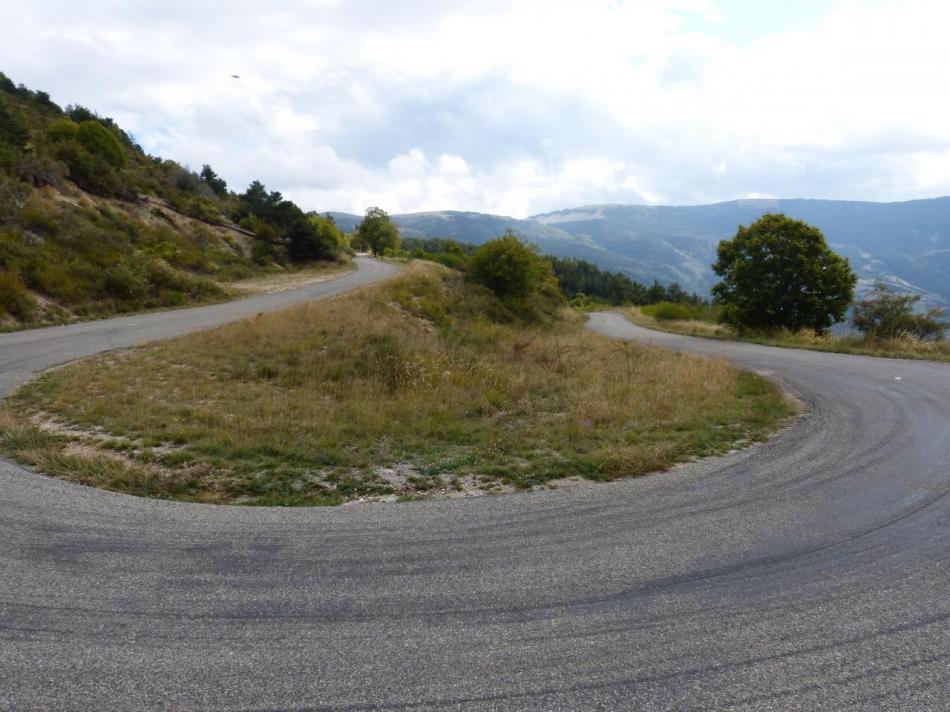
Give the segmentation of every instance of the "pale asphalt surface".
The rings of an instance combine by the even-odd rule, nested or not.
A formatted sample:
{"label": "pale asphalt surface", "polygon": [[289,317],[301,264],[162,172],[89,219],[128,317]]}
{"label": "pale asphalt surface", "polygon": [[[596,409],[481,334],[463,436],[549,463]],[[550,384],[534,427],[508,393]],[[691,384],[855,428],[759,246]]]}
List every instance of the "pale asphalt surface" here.
{"label": "pale asphalt surface", "polygon": [[[0,710],[215,710],[432,709],[524,710],[847,709],[950,710],[950,365],[865,358],[694,339],[640,330],[614,314],[594,314],[590,328],[614,336],[727,357],[777,379],[812,408],[792,429],[764,446],[653,476],[604,485],[463,500],[305,509],[219,507],[158,502],[78,487],[0,462]],[[0,336],[0,396],[38,370],[104,350],[164,337],[351,288],[388,274],[391,268],[364,259],[357,274],[302,289],[221,305]]]}

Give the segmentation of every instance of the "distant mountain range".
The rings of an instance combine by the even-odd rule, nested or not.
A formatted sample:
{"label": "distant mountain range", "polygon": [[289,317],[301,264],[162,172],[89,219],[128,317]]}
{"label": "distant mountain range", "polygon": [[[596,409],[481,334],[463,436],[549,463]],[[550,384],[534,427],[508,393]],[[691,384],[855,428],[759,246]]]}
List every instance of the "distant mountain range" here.
{"label": "distant mountain range", "polygon": [[[567,209],[520,219],[478,213],[449,211],[392,215],[403,236],[446,237],[477,245],[500,235],[509,228],[550,255],[585,259],[643,282],[677,282],[689,291],[707,292],[716,279],[710,268],[718,241],[734,235],[738,225],[748,225],[766,212],[781,212],[821,228],[833,249],[849,258],[864,287],[880,279],[900,290],[919,293],[925,302],[950,305],[950,197],[894,203],[882,203],[818,200],[743,200],[697,206],[596,205]],[[331,213],[342,230],[353,230],[362,217],[345,213]]]}

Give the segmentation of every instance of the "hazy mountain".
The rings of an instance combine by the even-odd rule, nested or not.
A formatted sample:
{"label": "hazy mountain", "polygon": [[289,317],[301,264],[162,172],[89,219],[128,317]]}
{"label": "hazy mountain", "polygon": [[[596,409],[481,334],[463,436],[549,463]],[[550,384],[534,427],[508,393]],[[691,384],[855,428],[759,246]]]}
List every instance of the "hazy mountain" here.
{"label": "hazy mountain", "polygon": [[[704,292],[716,281],[710,268],[718,241],[735,233],[737,226],[749,224],[766,212],[782,212],[820,227],[834,250],[848,257],[865,286],[877,279],[923,295],[926,301],[950,304],[950,197],[897,203],[880,203],[814,200],[744,200],[697,206],[659,206],[603,205],[579,207],[537,215],[525,220],[473,213],[453,212],[423,213],[392,216],[405,235],[452,237],[464,242],[481,243],[511,228],[549,254],[583,258],[643,281],[679,282],[686,289]],[[359,216],[334,214],[343,229],[352,229],[359,221]]]}
{"label": "hazy mountain", "polygon": [[[539,246],[543,252],[558,256],[584,259],[599,265],[609,265],[613,269],[652,282],[653,278],[649,265],[642,263],[637,256],[630,256],[614,253],[562,230],[534,220],[521,220],[509,217],[470,212],[442,211],[396,215],[390,216],[400,229],[402,235],[408,237],[445,237],[472,244],[480,244],[501,235],[508,229],[514,230],[524,239]],[[343,231],[352,231],[361,220],[361,216],[345,213],[330,213]],[[674,281],[675,278],[666,279],[661,275],[656,276],[663,281]]]}

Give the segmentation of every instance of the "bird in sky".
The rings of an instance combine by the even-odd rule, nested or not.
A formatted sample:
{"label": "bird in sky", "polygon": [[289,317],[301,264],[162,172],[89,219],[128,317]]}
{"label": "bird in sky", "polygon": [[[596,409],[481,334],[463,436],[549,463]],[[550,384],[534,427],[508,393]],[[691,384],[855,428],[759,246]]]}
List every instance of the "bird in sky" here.
{"label": "bird in sky", "polygon": [[231,77],[235,79],[240,79],[240,76],[236,74],[232,74]]}

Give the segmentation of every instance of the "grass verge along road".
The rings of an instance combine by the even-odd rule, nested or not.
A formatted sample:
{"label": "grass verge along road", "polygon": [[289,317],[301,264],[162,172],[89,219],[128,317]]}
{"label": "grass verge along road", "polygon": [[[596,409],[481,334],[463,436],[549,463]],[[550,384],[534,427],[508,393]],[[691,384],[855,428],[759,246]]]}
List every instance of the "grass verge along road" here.
{"label": "grass verge along road", "polygon": [[[819,335],[807,330],[797,332],[781,331],[772,334],[758,333],[741,334],[731,327],[708,319],[676,319],[658,318],[649,314],[650,308],[630,307],[622,310],[623,314],[639,326],[683,335],[748,342],[762,345],[880,357],[950,362],[950,341],[928,341],[910,337],[878,340],[852,335]],[[696,308],[697,313],[702,312],[702,308]]]}

